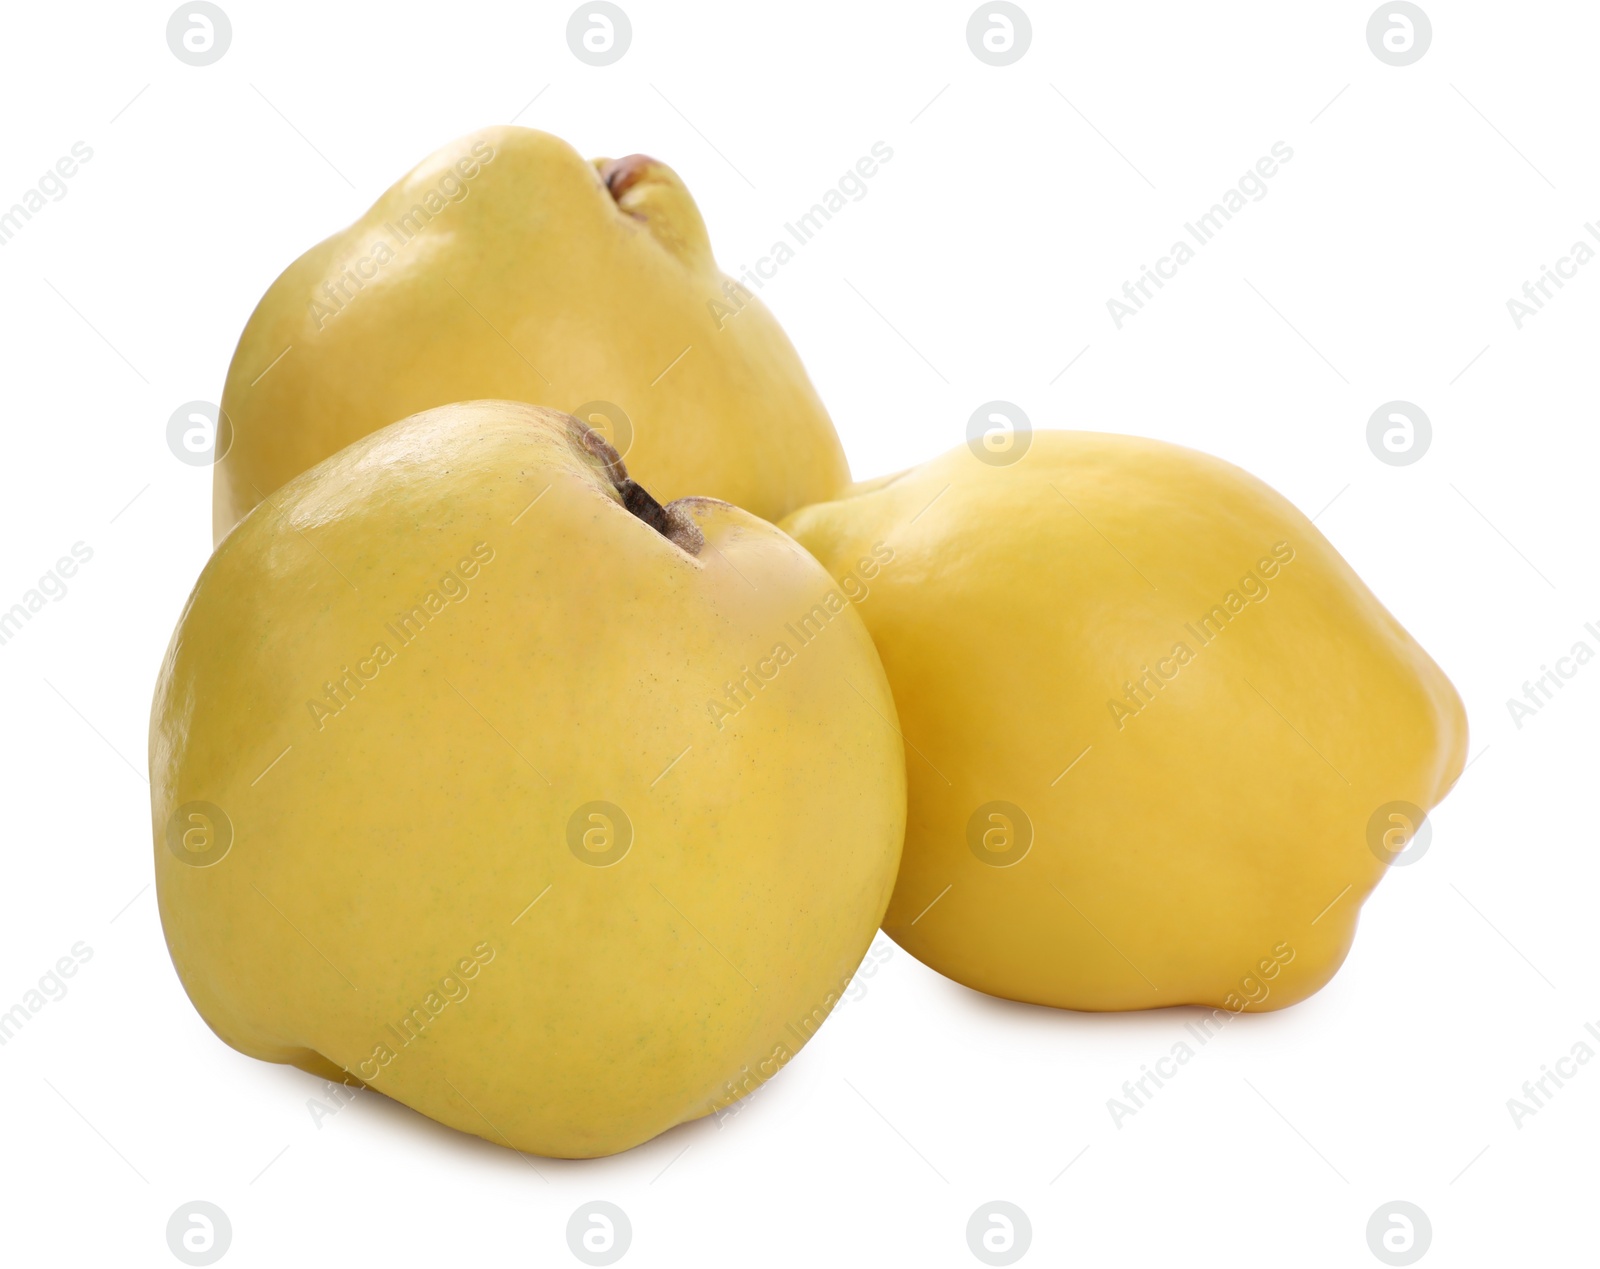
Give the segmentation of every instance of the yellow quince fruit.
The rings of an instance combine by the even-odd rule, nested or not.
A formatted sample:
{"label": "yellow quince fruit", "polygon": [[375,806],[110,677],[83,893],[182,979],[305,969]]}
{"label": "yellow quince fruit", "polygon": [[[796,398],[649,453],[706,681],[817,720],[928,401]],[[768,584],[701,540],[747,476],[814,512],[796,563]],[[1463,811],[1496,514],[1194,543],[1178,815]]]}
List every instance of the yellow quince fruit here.
{"label": "yellow quince fruit", "polygon": [[834,428],[791,343],[755,294],[717,270],[704,222],[688,190],[669,167],[643,155],[589,162],[555,136],[520,127],[494,127],[464,137],[426,159],[383,194],[359,221],[307,251],[274,282],[248,321],[230,365],[219,423],[212,526],[217,542],[252,507],[298,473],[396,419],[445,403],[482,398],[525,400],[579,415],[614,443],[637,476],[666,501],[691,494],[721,497],[770,520],[835,492],[850,476]]}
{"label": "yellow quince fruit", "polygon": [[1303,514],[1259,480],[1220,460],[1174,445],[1119,435],[1040,431],[1023,453],[965,448],[791,516],[783,526],[861,594],[856,605],[876,641],[899,707],[910,773],[905,853],[884,929],[914,956],[959,982],[997,996],[1085,1011],[1200,1003],[1238,1011],[1288,1006],[1326,984],[1349,951],[1361,903],[1464,768],[1468,724],[1452,684]]}
{"label": "yellow quince fruit", "polygon": [[892,698],[868,633],[821,565],[772,525],[716,499],[656,502],[603,439],[574,419],[523,403],[477,401],[430,410],[366,436],[279,489],[222,542],[191,593],[158,676],[149,740],[159,910],[173,961],[196,1008],[221,1039],[248,1055],[378,1090],[450,1126],[526,1151],[569,1158],[610,1154],[729,1104],[773,1076],[822,1024],[866,951],[891,892],[904,829],[904,765]]}

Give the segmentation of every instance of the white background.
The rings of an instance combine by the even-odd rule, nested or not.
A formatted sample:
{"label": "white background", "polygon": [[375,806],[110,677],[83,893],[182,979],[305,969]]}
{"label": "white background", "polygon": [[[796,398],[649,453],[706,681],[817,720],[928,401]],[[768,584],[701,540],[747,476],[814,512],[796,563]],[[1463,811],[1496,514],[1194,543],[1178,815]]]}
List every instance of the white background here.
{"label": "white background", "polygon": [[[630,1265],[973,1264],[965,1224],[980,1202],[1005,1198],[1030,1214],[1030,1264],[1368,1265],[1367,1218],[1388,1199],[1418,1203],[1434,1226],[1428,1265],[1593,1263],[1599,1062],[1517,1128],[1505,1103],[1599,1022],[1594,790],[1600,663],[1518,729],[1505,703],[1597,623],[1594,365],[1600,262],[1590,264],[1518,331],[1505,303],[1600,219],[1594,6],[1429,3],[1434,42],[1414,66],[1386,66],[1367,47],[1369,3],[1070,6],[1027,0],[1033,43],[1012,67],[983,65],[965,43],[970,3],[626,4],[634,43],[615,66],[589,68],[567,49],[568,5],[226,3],[233,44],[214,66],[185,66],[166,47],[166,4],[8,5],[0,49],[0,207],[11,204],[79,140],[95,157],[0,253],[4,409],[0,608],[15,602],[78,540],[94,558],[0,654],[5,835],[0,1010],[11,1006],[77,941],[94,956],[0,1053],[0,1189],[7,1263],[168,1265],[167,1217],[191,1198],[220,1204],[234,1225],[227,1265],[572,1264],[565,1222],[582,1201],[609,1199],[632,1219]],[[1285,1012],[1238,1019],[1135,1116],[1114,1127],[1105,1102],[1178,1040],[1189,1011],[1094,1017],[997,1002],[942,979],[898,950],[811,1046],[724,1127],[702,1120],[609,1161],[529,1161],[368,1094],[316,1128],[306,1106],[317,1080],[231,1052],[200,1022],[170,967],[154,905],[144,748],[153,677],[184,598],[209,550],[210,471],[175,461],[164,428],[179,403],[218,397],[236,337],[260,293],[292,257],[356,216],[407,167],[459,133],[516,118],[597,155],[647,151],[676,166],[700,201],[724,269],[748,265],[879,140],[895,157],[762,293],[802,352],[860,477],[898,469],[959,444],[979,402],[1013,400],[1040,426],[1132,431],[1209,450],[1252,470],[1304,508],[1454,680],[1471,714],[1473,765],[1433,819],[1432,849],[1378,888],[1345,968],[1321,994]],[[1116,329],[1105,304],[1280,140],[1295,157],[1139,317]],[[1410,467],[1384,466],[1366,447],[1368,415],[1395,398],[1416,402],[1434,422],[1432,449]]]}

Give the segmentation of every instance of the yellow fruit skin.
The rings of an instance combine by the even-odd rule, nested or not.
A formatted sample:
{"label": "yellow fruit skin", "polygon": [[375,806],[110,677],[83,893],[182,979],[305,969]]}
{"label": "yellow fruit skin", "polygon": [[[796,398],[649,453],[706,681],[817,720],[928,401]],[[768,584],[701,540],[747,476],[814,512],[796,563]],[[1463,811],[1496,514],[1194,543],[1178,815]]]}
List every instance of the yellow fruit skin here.
{"label": "yellow fruit skin", "polygon": [[573,412],[593,401],[611,402],[627,414],[635,437],[630,449],[612,432],[634,476],[662,502],[689,495],[718,496],[772,521],[806,502],[831,497],[850,477],[835,431],[791,344],[765,305],[718,272],[700,213],[676,174],[653,163],[615,200],[596,169],[560,139],[530,129],[497,126],[459,139],[425,160],[384,194],[358,222],[306,252],[275,281],[249,319],[230,367],[221,406],[235,429],[232,446],[215,471],[213,526],[216,540],[278,486],[357,439],[413,412],[480,397],[522,400]]}
{"label": "yellow fruit skin", "polygon": [[[847,604],[812,621],[819,633],[804,645],[787,631],[836,589],[820,565],[772,525],[712,499],[680,503],[706,537],[693,557],[630,513],[575,439],[574,421],[522,403],[472,402],[426,412],[363,439],[284,487],[226,538],[195,586],[160,672],[150,729],[152,808],[160,912],[173,961],[196,1008],[223,1040],[245,1053],[339,1079],[350,1076],[446,1124],[525,1151],[568,1158],[613,1154],[730,1101],[772,1076],[824,1019],[865,952],[890,895],[904,833],[904,761],[891,696],[869,636]],[[197,800],[223,808],[235,837],[221,861],[195,867],[167,844],[176,811]],[[605,867],[568,845],[573,811],[594,800],[618,805],[632,824],[632,849]],[[708,706],[747,665],[771,667],[780,641],[793,655],[715,720]],[[420,1039],[390,1028],[421,1008]],[[398,628],[396,614],[422,605],[422,617]]]}
{"label": "yellow fruit skin", "polygon": [[[1387,865],[1369,846],[1369,820],[1391,800],[1432,808],[1462,771],[1468,737],[1464,708],[1450,683],[1303,514],[1258,480],[1219,459],[1152,440],[1079,432],[1042,432],[1014,466],[988,466],[963,447],[907,473],[795,514],[783,526],[841,577],[877,541],[894,553],[859,608],[878,646],[900,710],[909,767],[908,831],[901,871],[883,928],[914,956],[959,982],[997,996],[1079,1010],[1121,1010],[1183,1004],[1266,1011],[1300,1001],[1331,979],[1351,945],[1359,907]],[[983,828],[1004,848],[1006,824],[982,817],[969,847],[973,813],[991,801],[1011,802],[1032,823],[1032,849],[1008,867],[981,860]],[[1125,692],[1149,670],[1142,696]]]}

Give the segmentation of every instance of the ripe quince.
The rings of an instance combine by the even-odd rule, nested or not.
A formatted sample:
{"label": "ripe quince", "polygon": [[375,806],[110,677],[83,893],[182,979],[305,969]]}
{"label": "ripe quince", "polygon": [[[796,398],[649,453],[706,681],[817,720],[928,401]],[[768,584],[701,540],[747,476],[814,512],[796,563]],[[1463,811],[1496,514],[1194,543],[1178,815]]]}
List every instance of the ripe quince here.
{"label": "ripe quince", "polygon": [[368,435],[294,479],[248,515],[208,562],[184,610],[158,677],[149,741],[159,909],[173,961],[196,1008],[219,1036],[241,1052],[382,1092],[446,1124],[520,1150],[572,1158],[614,1153],[733,1102],[775,1074],[823,1023],[868,948],[892,889],[904,830],[905,771],[892,697],[868,632],[821,565],[772,525],[720,500],[654,500],[604,440],[574,419],[528,404],[488,401],[442,406]]}
{"label": "ripe quince", "polygon": [[1174,445],[1119,435],[1040,431],[1020,457],[968,447],[789,517],[783,526],[842,578],[879,547],[890,556],[857,606],[877,644],[898,704],[909,764],[908,840],[884,929],[912,954],[950,978],[996,996],[1086,1011],[1197,1003],[1241,1011],[1290,1005],[1325,985],[1349,952],[1360,905],[1463,769],[1468,734],[1463,706],[1449,681],[1306,517],[1262,482],[1226,462]]}
{"label": "ripe quince", "polygon": [[533,129],[495,126],[446,145],[400,179],[358,221],[307,251],[272,284],[244,328],[227,377],[214,486],[213,530],[218,542],[247,511],[287,481],[365,434],[423,409],[481,397],[523,400],[579,415],[614,443],[638,478],[665,501],[692,494],[724,498],[769,520],[834,493],[850,476],[832,423],[789,340],[759,297],[718,270],[702,216],[683,182],[668,166],[644,155],[588,162],[562,140]]}

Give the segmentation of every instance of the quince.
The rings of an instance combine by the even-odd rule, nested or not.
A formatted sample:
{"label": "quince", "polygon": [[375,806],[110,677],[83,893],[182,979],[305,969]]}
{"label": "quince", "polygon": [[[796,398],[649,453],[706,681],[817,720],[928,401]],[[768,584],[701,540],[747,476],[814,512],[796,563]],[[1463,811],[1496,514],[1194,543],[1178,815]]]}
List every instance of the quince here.
{"label": "quince", "polygon": [[999,997],[1089,1011],[1185,1004],[1269,1010],[1299,1001],[1329,981],[1350,949],[1360,905],[1463,769],[1468,736],[1464,709],[1450,682],[1304,515],[1259,480],[1216,458],[1152,440],[1078,432],[1037,432],[1019,462],[965,448],[791,516],[783,526],[842,578],[882,544],[892,556],[857,607],[876,641],[898,704],[909,764],[908,840],[884,929],[914,956],[959,982]]}
{"label": "quince", "polygon": [[149,739],[159,909],[173,961],[194,1005],[220,1038],[246,1054],[376,1089],[448,1125],[524,1151],[574,1158],[610,1154],[731,1103],[775,1074],[824,1021],[865,953],[890,896],[903,834],[906,778],[893,701],[867,630],[817,562],[772,525],[721,501],[694,497],[662,505],[631,478],[614,448],[573,418],[522,403],[479,401],[433,409],[368,435],[286,484],[228,535],[202,573],[173,636],[157,685]]}
{"label": "quince", "polygon": [[214,481],[213,535],[218,542],[246,512],[292,477],[383,425],[430,407],[483,397],[522,400],[581,415],[617,447],[639,479],[666,501],[690,494],[716,496],[773,520],[805,503],[832,496],[850,475],[833,426],[787,337],[763,302],[716,267],[704,222],[689,192],[671,168],[644,155],[588,162],[557,137],[523,127],[495,127],[467,136],[432,155],[387,190],[360,220],[304,253],[273,283],[251,316],[232,359],[222,400],[224,420]]}

